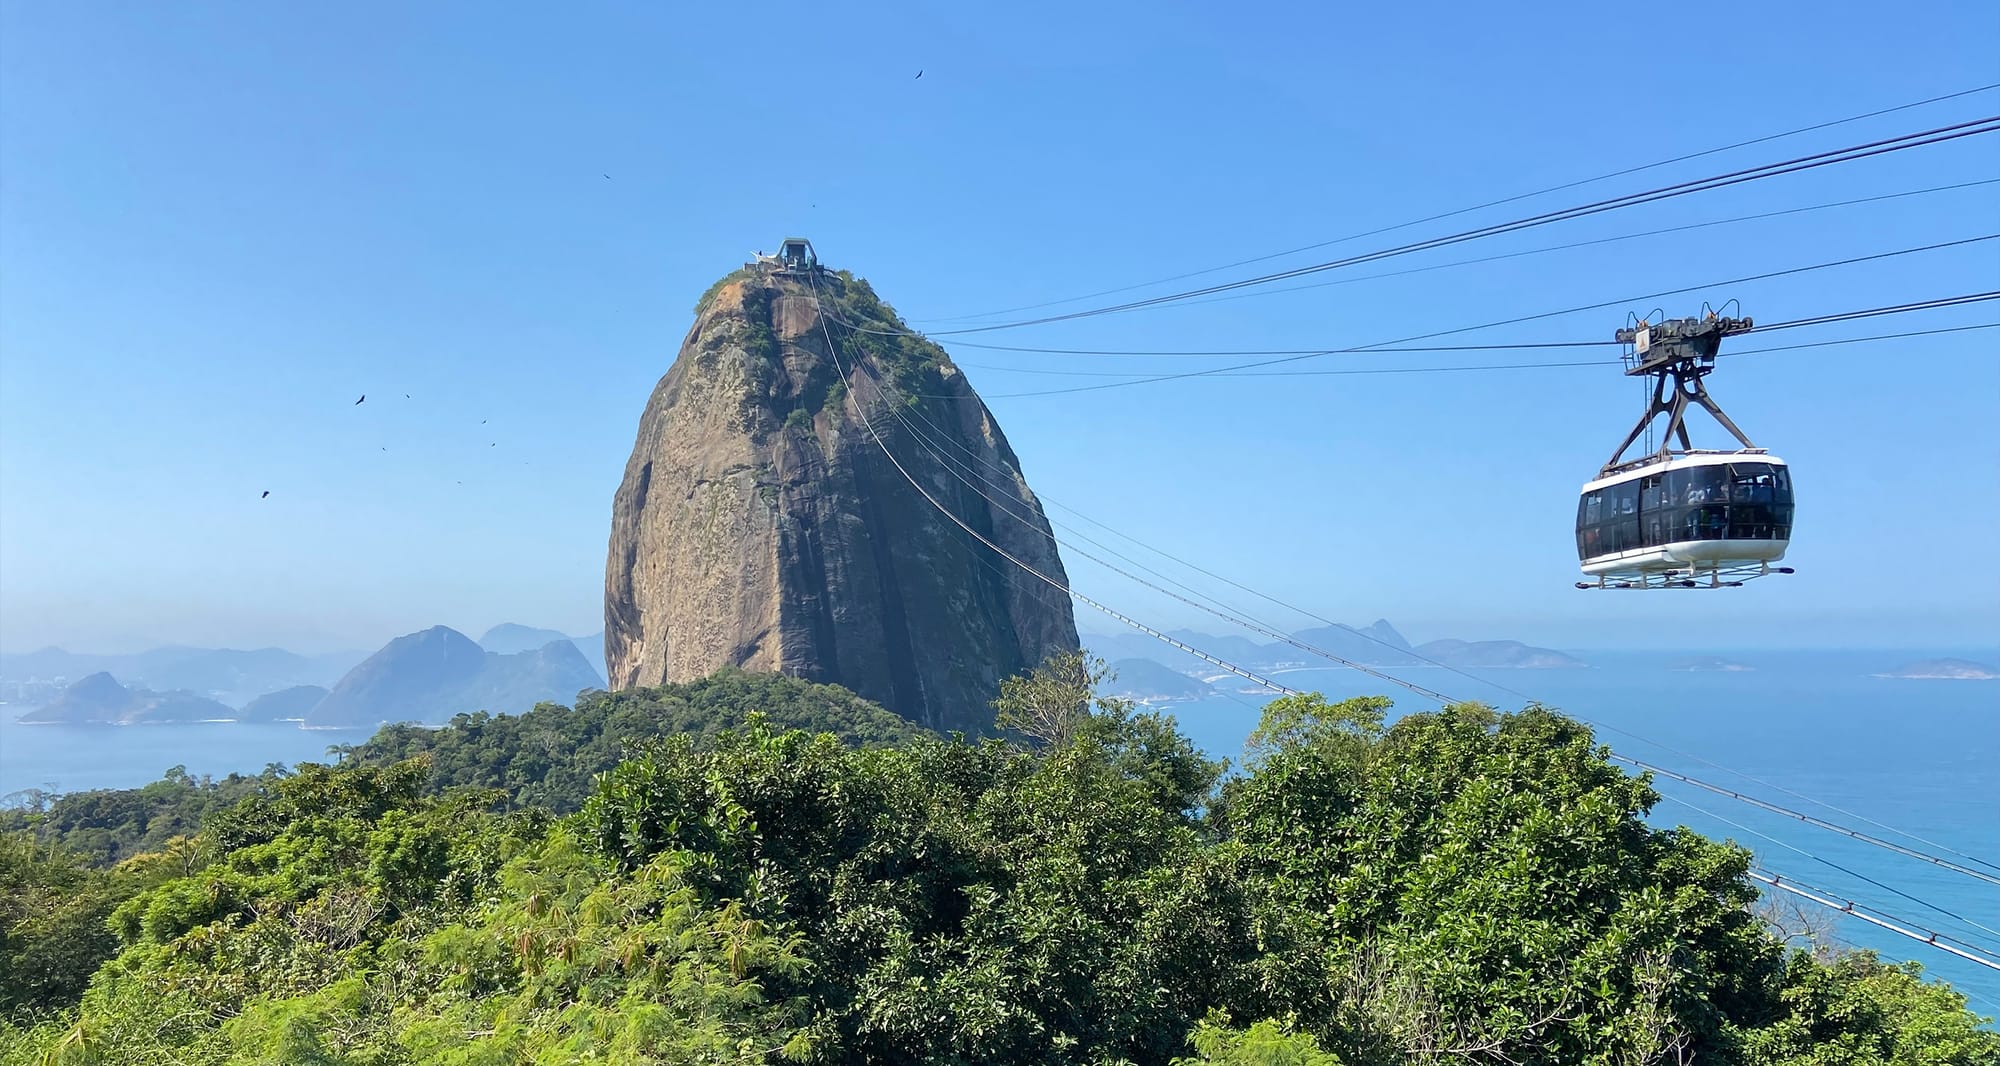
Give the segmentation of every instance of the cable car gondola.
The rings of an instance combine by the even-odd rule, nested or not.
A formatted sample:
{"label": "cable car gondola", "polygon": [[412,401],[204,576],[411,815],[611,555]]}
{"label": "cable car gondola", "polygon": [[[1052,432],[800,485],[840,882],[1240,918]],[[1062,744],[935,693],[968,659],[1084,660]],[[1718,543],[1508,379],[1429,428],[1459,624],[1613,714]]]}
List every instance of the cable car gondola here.
{"label": "cable car gondola", "polygon": [[[1791,568],[1773,566],[1785,557],[1792,529],[1794,501],[1790,471],[1783,460],[1754,445],[1709,396],[1702,379],[1712,370],[1722,337],[1752,330],[1752,320],[1708,315],[1620,329],[1615,338],[1626,345],[1626,375],[1655,379],[1648,409],[1595,478],[1583,486],[1577,514],[1577,548],[1585,580],[1577,588],[1732,588],[1759,576],[1793,573]],[[1690,402],[1703,406],[1743,447],[1735,450],[1694,450],[1684,419]],[[1658,416],[1667,415],[1659,451],[1631,461],[1623,457]]]}

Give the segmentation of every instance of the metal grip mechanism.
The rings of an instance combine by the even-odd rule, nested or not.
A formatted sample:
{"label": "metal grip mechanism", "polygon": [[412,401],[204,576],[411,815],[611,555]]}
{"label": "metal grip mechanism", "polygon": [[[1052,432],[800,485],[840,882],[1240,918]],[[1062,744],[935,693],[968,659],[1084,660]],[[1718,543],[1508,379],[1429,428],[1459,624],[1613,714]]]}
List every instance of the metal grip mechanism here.
{"label": "metal grip mechanism", "polygon": [[[1693,448],[1684,418],[1691,402],[1702,407],[1747,450],[1757,448],[1721,409],[1705,389],[1703,378],[1712,371],[1723,337],[1750,331],[1754,322],[1748,318],[1709,317],[1669,319],[1656,324],[1642,323],[1616,331],[1615,340],[1629,346],[1624,356],[1626,376],[1653,377],[1655,384],[1647,410],[1599,473],[1605,477],[1625,467],[1672,457],[1676,439],[1683,453]],[[1656,419],[1663,414],[1667,416],[1659,450],[1653,455],[1627,461],[1623,455]]]}

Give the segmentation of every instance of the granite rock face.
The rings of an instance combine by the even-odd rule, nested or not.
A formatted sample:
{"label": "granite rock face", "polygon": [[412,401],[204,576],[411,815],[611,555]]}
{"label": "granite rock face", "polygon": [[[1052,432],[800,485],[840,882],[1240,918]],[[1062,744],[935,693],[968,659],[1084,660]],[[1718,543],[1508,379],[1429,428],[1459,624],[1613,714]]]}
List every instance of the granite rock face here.
{"label": "granite rock face", "polygon": [[980,542],[980,536],[1048,577],[1068,584],[1045,517],[997,423],[941,348],[898,332],[901,323],[864,282],[842,272],[784,273],[753,266],[723,279],[704,297],[694,325],[647,404],[614,506],[607,565],[605,659],[612,689],[694,680],[729,665],[839,684],[932,729],[986,730],[999,680],[1078,645],[1069,598]]}

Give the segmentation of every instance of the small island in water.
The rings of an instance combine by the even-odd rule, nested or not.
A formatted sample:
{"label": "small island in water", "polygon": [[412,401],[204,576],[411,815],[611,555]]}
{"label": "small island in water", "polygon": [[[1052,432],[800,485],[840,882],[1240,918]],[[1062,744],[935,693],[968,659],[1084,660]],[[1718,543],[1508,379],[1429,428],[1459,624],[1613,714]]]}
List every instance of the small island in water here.
{"label": "small island in water", "polygon": [[1902,679],[2000,680],[2000,670],[1988,665],[1968,660],[1952,658],[1940,658],[1919,661],[1905,665],[1893,671],[1875,675],[1879,677]]}
{"label": "small island in water", "polygon": [[1684,672],[1751,672],[1755,670],[1754,666],[1719,657],[1708,656],[1681,660],[1671,665],[1668,669]]}

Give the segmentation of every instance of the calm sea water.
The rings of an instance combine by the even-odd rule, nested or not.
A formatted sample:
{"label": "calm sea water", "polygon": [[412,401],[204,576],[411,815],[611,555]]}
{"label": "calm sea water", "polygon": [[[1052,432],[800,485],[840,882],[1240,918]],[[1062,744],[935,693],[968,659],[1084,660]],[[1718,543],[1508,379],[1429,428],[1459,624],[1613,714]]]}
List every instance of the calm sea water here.
{"label": "calm sea water", "polygon": [[206,723],[115,727],[82,727],[18,724],[14,719],[27,710],[8,707],[0,721],[0,798],[27,788],[55,792],[134,787],[159,779],[165,770],[182,765],[194,776],[260,772],[269,763],[331,762],[328,746],[364,742],[373,731],[362,729],[304,730],[293,724]]}
{"label": "calm sea water", "polygon": [[[1523,701],[1510,688],[1595,724],[1612,750],[1936,853],[1951,850],[2000,863],[2000,682],[1890,680],[1871,676],[1916,657],[1906,653],[1730,653],[1753,672],[1688,674],[1665,667],[1677,656],[1590,654],[1591,670],[1470,671],[1472,678],[1439,669],[1409,671],[1410,680],[1457,697],[1517,708]],[[1654,820],[1741,842],[1776,873],[1906,920],[1907,924],[2000,951],[2000,888],[1684,785],[1661,779]],[[327,746],[365,740],[366,731],[305,731],[289,725],[214,724],[115,728],[22,727],[0,713],[0,795],[29,787],[57,790],[137,786],[180,764],[196,775],[259,771],[268,763],[325,760]],[[1914,959],[1967,994],[1982,1015],[2000,1015],[2000,974],[1852,919],[1839,921],[1841,937],[1895,959]],[[1170,708],[1186,733],[1213,755],[1236,758],[1266,696],[1231,692],[1220,698]],[[1390,694],[1402,710],[1426,709],[1422,699],[1350,670],[1302,670],[1282,674],[1281,683],[1338,697]],[[1782,793],[1782,787],[1840,808],[1843,814]],[[1928,839],[1919,845],[1863,819]],[[1912,900],[1868,882],[1870,878],[1918,899]]]}

